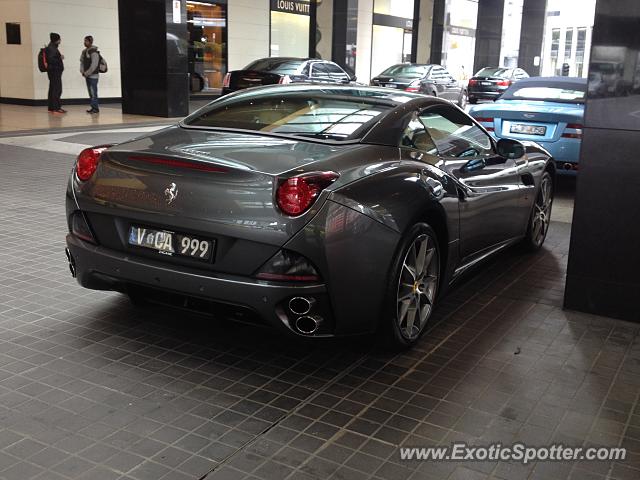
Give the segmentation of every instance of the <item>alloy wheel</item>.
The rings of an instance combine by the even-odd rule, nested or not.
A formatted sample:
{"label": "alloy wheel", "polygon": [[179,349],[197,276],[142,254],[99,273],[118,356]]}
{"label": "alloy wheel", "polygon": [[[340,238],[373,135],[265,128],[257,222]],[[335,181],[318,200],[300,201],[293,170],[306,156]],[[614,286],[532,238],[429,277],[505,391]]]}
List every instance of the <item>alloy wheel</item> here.
{"label": "alloy wheel", "polygon": [[397,321],[400,332],[405,339],[412,340],[418,337],[432,312],[438,284],[439,256],[434,238],[427,234],[420,234],[413,242],[406,253],[401,269],[397,292]]}
{"label": "alloy wheel", "polygon": [[553,200],[552,191],[552,182],[549,176],[544,176],[542,180],[539,192],[534,206],[534,210],[532,218],[532,239],[536,246],[538,246],[542,244],[546,236],[550,222],[552,204]]}

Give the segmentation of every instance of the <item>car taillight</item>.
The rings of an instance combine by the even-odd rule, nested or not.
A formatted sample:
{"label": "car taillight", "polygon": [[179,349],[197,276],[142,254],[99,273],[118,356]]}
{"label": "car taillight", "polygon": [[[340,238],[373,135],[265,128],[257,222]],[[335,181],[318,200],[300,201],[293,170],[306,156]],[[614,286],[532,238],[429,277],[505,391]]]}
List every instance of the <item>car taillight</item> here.
{"label": "car taillight", "polygon": [[471,79],[468,81],[468,85],[470,86],[474,86],[478,84],[478,81],[473,79]]}
{"label": "car taillight", "polygon": [[335,172],[330,171],[326,172],[314,172],[288,178],[284,180],[278,187],[276,193],[276,201],[278,206],[283,213],[289,216],[296,216],[300,215],[310,208],[317,198],[321,191],[335,181],[340,175]]}
{"label": "car taillight", "polygon": [[508,87],[510,86],[512,82],[509,80],[504,80],[497,82],[498,87],[499,86]]}
{"label": "car taillight", "polygon": [[255,277],[263,280],[280,281],[289,281],[308,282],[320,280],[320,276],[314,266],[308,259],[301,255],[288,250],[280,250],[270,259],[255,273]]}
{"label": "car taillight", "polygon": [[405,89],[405,91],[410,92],[419,92],[420,90],[420,80],[413,80]]}
{"label": "car taillight", "polygon": [[97,169],[100,157],[103,151],[110,147],[110,145],[104,145],[95,147],[87,148],[81,151],[77,158],[75,169],[78,180],[85,181],[90,179]]}
{"label": "car taillight", "polygon": [[483,125],[487,131],[494,131],[494,118],[492,117],[479,117],[475,118],[475,120]]}
{"label": "car taillight", "polygon": [[280,84],[287,84],[291,83],[291,77],[290,79],[289,75],[284,75],[282,76],[281,76],[278,82]]}
{"label": "car taillight", "polygon": [[228,88],[230,84],[231,74],[232,73],[227,73],[224,77],[222,87],[224,88]]}
{"label": "car taillight", "polygon": [[[561,136],[564,138],[569,138],[580,139],[582,138],[583,128],[584,128],[582,124],[570,123],[566,126],[565,130]],[[566,129],[572,129],[576,131],[574,132],[567,132]]]}

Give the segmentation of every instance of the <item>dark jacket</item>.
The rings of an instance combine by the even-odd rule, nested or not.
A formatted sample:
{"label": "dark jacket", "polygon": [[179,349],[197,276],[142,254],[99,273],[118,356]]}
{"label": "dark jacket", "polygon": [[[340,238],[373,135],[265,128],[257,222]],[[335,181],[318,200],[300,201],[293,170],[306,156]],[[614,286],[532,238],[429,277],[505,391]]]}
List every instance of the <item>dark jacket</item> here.
{"label": "dark jacket", "polygon": [[48,72],[55,73],[62,73],[64,69],[63,61],[57,45],[50,42],[46,48],[46,55],[48,67]]}

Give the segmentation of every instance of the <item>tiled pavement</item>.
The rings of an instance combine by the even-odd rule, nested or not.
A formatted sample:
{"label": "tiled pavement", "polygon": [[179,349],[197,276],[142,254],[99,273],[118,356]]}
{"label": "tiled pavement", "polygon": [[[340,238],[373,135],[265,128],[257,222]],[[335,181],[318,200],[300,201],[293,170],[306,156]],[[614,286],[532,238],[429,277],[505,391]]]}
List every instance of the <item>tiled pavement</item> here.
{"label": "tiled pavement", "polygon": [[[544,250],[533,256],[510,250],[482,268],[447,296],[437,311],[434,324],[415,349],[396,356],[371,345],[371,338],[312,343],[294,342],[262,329],[176,311],[134,308],[119,294],[83,290],[70,278],[64,257],[64,187],[73,156],[0,144],[0,480],[123,479],[150,480],[171,479],[453,479],[640,479],[640,360],[639,325],[561,310],[569,228],[568,223],[554,222]],[[436,463],[399,460],[399,446],[430,446],[454,441],[547,444],[624,446],[629,450],[625,462],[544,462],[527,465],[491,462]]]}

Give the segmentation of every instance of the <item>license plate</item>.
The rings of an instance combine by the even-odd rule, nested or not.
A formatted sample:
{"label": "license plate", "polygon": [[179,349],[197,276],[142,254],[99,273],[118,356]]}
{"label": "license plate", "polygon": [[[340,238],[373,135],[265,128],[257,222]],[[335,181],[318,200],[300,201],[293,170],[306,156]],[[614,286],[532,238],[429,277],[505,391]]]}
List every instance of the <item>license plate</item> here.
{"label": "license plate", "polygon": [[194,236],[168,231],[136,226],[131,226],[129,232],[128,243],[135,246],[154,250],[161,254],[171,256],[184,256],[200,260],[207,261],[211,259],[213,250],[215,243],[211,240],[202,239]]}
{"label": "license plate", "polygon": [[546,126],[540,126],[517,124],[512,124],[510,128],[510,132],[513,133],[524,134],[537,135],[542,136],[546,134]]}
{"label": "license plate", "polygon": [[386,84],[383,86],[387,87],[392,88],[397,88],[397,85],[395,84]]}
{"label": "license plate", "polygon": [[490,82],[481,82],[481,85],[486,86],[490,86],[493,84]]}

